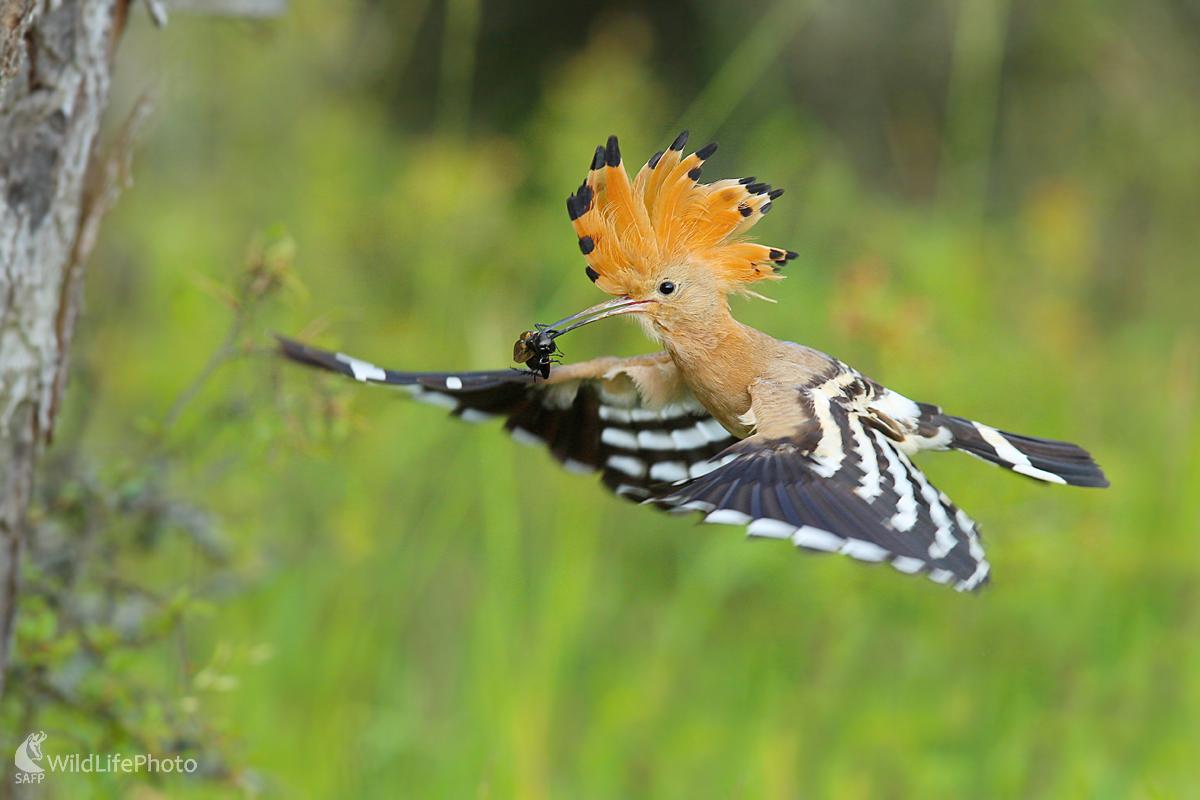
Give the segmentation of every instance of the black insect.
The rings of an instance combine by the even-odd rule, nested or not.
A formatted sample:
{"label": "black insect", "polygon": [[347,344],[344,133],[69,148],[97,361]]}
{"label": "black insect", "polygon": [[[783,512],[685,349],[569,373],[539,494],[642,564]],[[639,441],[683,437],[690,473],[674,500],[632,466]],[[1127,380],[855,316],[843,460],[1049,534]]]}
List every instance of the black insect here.
{"label": "black insect", "polygon": [[554,339],[560,332],[546,325],[535,324],[536,330],[527,331],[521,334],[514,346],[513,361],[524,364],[530,372],[545,379],[549,377],[550,363],[559,363],[555,356],[560,354]]}

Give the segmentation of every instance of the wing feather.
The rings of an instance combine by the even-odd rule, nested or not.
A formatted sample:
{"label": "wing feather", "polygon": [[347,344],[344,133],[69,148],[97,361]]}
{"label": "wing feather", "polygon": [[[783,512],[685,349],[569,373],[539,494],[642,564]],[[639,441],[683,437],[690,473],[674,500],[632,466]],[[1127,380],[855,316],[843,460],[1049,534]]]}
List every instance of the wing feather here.
{"label": "wing feather", "polygon": [[553,457],[572,471],[600,471],[604,486],[621,496],[638,503],[663,492],[663,476],[686,477],[693,467],[704,464],[736,441],[689,393],[677,393],[669,403],[651,403],[629,377],[629,372],[652,363],[660,372],[665,368],[661,358],[605,359],[552,368],[550,380],[536,380],[532,374],[514,369],[486,372],[422,373],[387,370],[364,361],[278,337],[283,354],[294,361],[332,371],[365,382],[393,386],[407,390],[418,399],[448,408],[453,415],[472,422],[502,416],[505,428],[517,441],[546,447]]}
{"label": "wing feather", "polygon": [[701,477],[675,486],[654,502],[663,507],[704,511],[707,522],[748,525],[751,536],[790,539],[799,549],[841,553],[869,562],[886,561],[905,573],[923,573],[939,583],[952,582],[959,591],[975,590],[987,582],[989,571],[974,523],[930,483],[888,436],[871,427],[862,416],[870,413],[849,394],[839,395],[822,376],[820,389],[763,382],[756,390],[773,394],[768,400],[753,393],[752,409],[761,427],[772,434],[757,433],[734,444],[714,459],[726,462]]}

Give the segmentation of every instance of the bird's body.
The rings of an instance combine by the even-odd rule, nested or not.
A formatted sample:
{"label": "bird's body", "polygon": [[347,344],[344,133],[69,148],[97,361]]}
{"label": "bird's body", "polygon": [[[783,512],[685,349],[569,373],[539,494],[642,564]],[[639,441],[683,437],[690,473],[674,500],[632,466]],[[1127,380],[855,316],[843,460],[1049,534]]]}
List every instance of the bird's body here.
{"label": "bird's body", "polygon": [[[1041,481],[1084,486],[1107,486],[1107,480],[1086,451],[1072,444],[1010,434],[913,401],[874,382],[834,358],[806,346],[781,341],[733,319],[726,297],[753,282],[771,278],[794,253],[742,241],[738,235],[761,217],[781,192],[749,179],[697,184],[701,162],[716,149],[714,144],[682,159],[684,136],[648,162],[631,185],[614,138],[597,150],[588,179],[567,202],[592,281],[617,298],[548,327],[555,334],[616,314],[633,314],[663,351],[627,359],[607,358],[549,368],[544,381],[532,372],[402,373],[282,339],[285,356],[362,380],[408,387],[418,398],[449,406],[457,416],[474,421],[500,415],[515,438],[546,445],[569,469],[601,471],[604,483],[622,497],[672,510],[700,511],[709,522],[745,525],[752,536],[784,538],[805,549],[840,552],[970,590],[986,583],[989,571],[974,523],[926,478],[907,458],[924,450],[958,449]],[[530,352],[528,333],[518,343],[518,352]]]}

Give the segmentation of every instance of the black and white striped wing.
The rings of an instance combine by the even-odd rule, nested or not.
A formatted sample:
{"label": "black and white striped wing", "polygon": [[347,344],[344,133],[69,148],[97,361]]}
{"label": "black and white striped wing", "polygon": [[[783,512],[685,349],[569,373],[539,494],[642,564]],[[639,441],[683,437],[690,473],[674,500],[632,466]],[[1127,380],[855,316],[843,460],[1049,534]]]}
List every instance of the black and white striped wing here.
{"label": "black and white striped wing", "polygon": [[736,443],[711,461],[708,474],[680,483],[658,500],[657,505],[703,512],[705,521],[746,526],[750,536],[786,539],[806,550],[836,552],[869,562],[888,562],[906,574],[923,573],[938,583],[951,583],[960,591],[975,590],[988,581],[989,569],[974,522],[933,485],[872,419],[867,421],[853,402],[818,391],[788,387],[797,394],[791,435],[770,437],[757,434]]}
{"label": "black and white striped wing", "polygon": [[[400,372],[382,368],[361,360],[278,337],[283,354],[294,361],[336,372],[361,381],[391,386],[407,391],[416,399],[444,407],[468,422],[481,422],[501,416],[512,438],[527,444],[544,446],[570,471],[584,473],[600,470],[605,487],[637,503],[653,497],[663,486],[701,474],[711,458],[736,441],[689,393],[675,398],[675,402],[659,407],[649,407],[617,359],[603,359],[594,376],[556,382],[553,373],[562,369],[585,375],[587,363],[552,368],[551,381],[535,380],[533,374],[512,369],[486,372],[434,373]],[[645,358],[624,360],[629,363],[644,362]]]}
{"label": "black and white striped wing", "polygon": [[829,358],[830,369],[810,388],[850,404],[863,422],[875,427],[894,441],[898,449],[909,454],[927,450],[960,450],[988,462],[1043,482],[1084,487],[1106,488],[1109,483],[1102,470],[1086,450],[1069,442],[1015,434],[960,417],[944,414],[941,408],[932,404],[915,402],[867,378],[841,362]]}

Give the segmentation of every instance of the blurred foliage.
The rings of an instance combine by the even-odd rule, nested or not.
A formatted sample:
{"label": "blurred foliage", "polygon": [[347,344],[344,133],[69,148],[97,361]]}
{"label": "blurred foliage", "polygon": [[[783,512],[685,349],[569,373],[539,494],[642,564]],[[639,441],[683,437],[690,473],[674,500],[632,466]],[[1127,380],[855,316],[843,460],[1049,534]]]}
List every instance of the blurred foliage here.
{"label": "blurred foliage", "polygon": [[[162,32],[138,19],[121,47],[115,117],[161,74],[160,106],[128,192],[109,222],[89,275],[88,311],[58,444],[91,470],[100,507],[112,508],[131,479],[172,508],[200,508],[224,530],[228,562],[210,566],[183,526],[149,553],[123,544],[122,576],[156,592],[146,625],[199,598],[212,616],[189,614],[176,647],[135,648],[127,663],[177,716],[194,697],[205,722],[197,741],[281,797],[1189,798],[1200,783],[1200,448],[1198,418],[1200,195],[1200,12],[1188,1],[854,3],[521,4],[467,0],[322,4],[300,0],[280,21],[252,23],[178,17]],[[597,302],[562,207],[598,142],[616,132],[631,164],[665,146],[682,127],[723,143],[706,176],[756,175],[788,190],[755,237],[802,253],[770,304],[734,301],[739,319],[833,354],[899,391],[1009,430],[1076,441],[1093,450],[1114,484],[1102,493],[1038,485],[953,454],[922,459],[936,483],[983,524],[995,583],[977,598],[842,559],[812,557],[627,505],[493,431],[441,420],[433,409],[254,356],[206,368],[212,353],[230,352],[228,291],[213,291],[255,233],[280,223],[295,236],[294,272],[305,285],[240,327],[233,349],[268,347],[271,327],[401,369],[502,367],[517,332]],[[49,796],[224,796],[233,783],[177,779],[159,785],[58,783]],[[571,359],[650,350],[632,325],[589,328],[564,344]],[[26,606],[24,642],[58,642],[45,616],[35,597]],[[125,511],[102,534],[133,542],[136,517]],[[191,392],[166,438],[155,423]],[[145,440],[166,451],[161,461],[131,455]],[[50,505],[70,488],[45,477]],[[251,669],[245,653],[275,653]],[[78,733],[65,716],[51,733]],[[169,681],[187,663],[192,682]]]}
{"label": "blurred foliage", "polygon": [[[300,290],[290,271],[295,243],[280,230],[253,243],[244,269],[224,283],[198,277],[197,287],[222,303],[231,313],[227,336],[158,422],[143,419],[101,463],[75,436],[51,450],[30,515],[32,533],[3,718],[5,749],[14,749],[34,727],[55,734],[51,754],[147,754],[159,759],[195,759],[194,777],[254,795],[261,788],[259,776],[236,756],[227,724],[207,713],[212,695],[237,689],[240,672],[270,658],[271,645],[218,640],[195,647],[187,629],[215,616],[217,602],[230,602],[254,583],[258,571],[244,558],[238,560],[220,521],[209,511],[177,496],[169,476],[184,464],[227,470],[234,462],[259,454],[244,446],[206,454],[202,445],[176,437],[176,424],[185,411],[206,414],[225,423],[279,410],[261,408],[262,397],[271,397],[271,384],[258,381],[241,393],[229,391],[205,409],[192,402],[222,368],[242,358],[274,361],[274,353],[245,334],[266,302],[283,289]],[[101,789],[119,789],[118,775],[56,774],[48,786],[63,796],[76,796],[95,777]],[[15,782],[10,772],[2,796],[9,797]],[[143,772],[142,777],[160,784],[164,775]]]}

